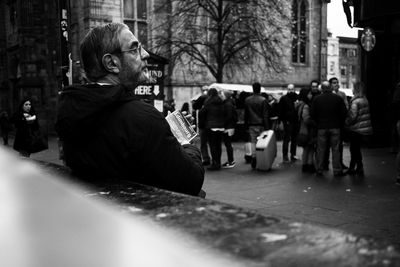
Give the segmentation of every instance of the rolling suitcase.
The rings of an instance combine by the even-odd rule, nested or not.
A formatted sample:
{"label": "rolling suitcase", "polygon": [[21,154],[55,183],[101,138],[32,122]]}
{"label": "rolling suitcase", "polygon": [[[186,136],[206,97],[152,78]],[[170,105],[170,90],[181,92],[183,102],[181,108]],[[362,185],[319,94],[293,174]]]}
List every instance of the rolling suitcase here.
{"label": "rolling suitcase", "polygon": [[271,169],[272,165],[277,154],[277,147],[275,134],[273,130],[269,130],[262,132],[258,138],[256,145],[256,169],[266,171]]}

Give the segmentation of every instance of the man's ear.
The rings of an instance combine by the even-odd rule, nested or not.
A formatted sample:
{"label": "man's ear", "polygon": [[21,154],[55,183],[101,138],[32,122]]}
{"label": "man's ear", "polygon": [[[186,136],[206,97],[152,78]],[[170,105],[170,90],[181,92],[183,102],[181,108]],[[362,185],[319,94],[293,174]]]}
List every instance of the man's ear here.
{"label": "man's ear", "polygon": [[119,71],[120,63],[119,58],[110,54],[104,54],[102,58],[102,63],[105,69],[110,72],[113,73],[119,73],[120,69]]}

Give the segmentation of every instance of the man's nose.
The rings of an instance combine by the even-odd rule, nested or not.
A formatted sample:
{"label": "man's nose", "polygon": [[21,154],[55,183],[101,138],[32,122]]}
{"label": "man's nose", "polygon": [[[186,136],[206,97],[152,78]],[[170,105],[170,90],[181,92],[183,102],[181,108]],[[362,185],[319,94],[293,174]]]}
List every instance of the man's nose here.
{"label": "man's nose", "polygon": [[143,59],[148,59],[150,56],[148,52],[142,47],[141,46],[141,51],[140,56],[141,54],[141,59],[145,60]]}

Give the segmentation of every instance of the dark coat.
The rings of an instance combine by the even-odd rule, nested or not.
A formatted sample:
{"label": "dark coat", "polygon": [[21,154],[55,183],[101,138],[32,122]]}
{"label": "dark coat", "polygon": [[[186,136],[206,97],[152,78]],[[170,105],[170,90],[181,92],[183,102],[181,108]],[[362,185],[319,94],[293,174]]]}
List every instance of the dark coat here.
{"label": "dark coat", "polygon": [[120,86],[102,85],[93,84],[85,86],[67,87],[60,95],[58,116],[56,124],[56,130],[63,143],[66,164],[72,169],[75,174],[83,179],[94,180],[104,180],[116,182],[120,180],[128,180],[178,192],[194,195],[198,194],[202,186],[204,178],[204,172],[199,149],[192,145],[181,146],[173,135],[167,122],[161,113],[152,106],[135,98],[133,93]]}
{"label": "dark coat", "polygon": [[262,126],[266,129],[269,129],[269,105],[267,101],[264,97],[259,94],[255,94],[246,98],[245,103],[245,112],[244,117],[246,126]]}
{"label": "dark coat", "polygon": [[232,129],[236,128],[237,120],[238,122],[238,117],[234,100],[231,98],[227,98],[229,99],[225,99],[223,103],[224,105],[224,128],[227,129]]}
{"label": "dark coat", "polygon": [[316,123],[318,129],[339,129],[343,127],[345,119],[347,114],[347,110],[343,99],[339,96],[329,91],[327,91],[316,97],[313,102],[311,108],[311,117]]}
{"label": "dark coat", "polygon": [[[27,122],[27,121],[22,111],[19,111],[14,114],[12,118],[12,122],[14,123],[16,130],[16,132],[13,147],[16,151],[23,151],[28,152],[30,153],[32,138],[32,132],[38,130],[39,128],[38,119],[35,120],[31,122]],[[31,116],[35,115],[34,113],[30,113]]]}
{"label": "dark coat", "polygon": [[200,111],[199,117],[200,123],[200,125],[204,125],[205,130],[206,129],[219,128],[224,128],[225,123],[224,120],[224,108],[222,99],[217,95],[213,96],[211,96],[206,99],[203,107]]}
{"label": "dark coat", "polygon": [[288,93],[280,98],[280,100],[278,104],[278,109],[279,119],[283,122],[289,122],[296,123],[298,120],[297,109],[296,111],[295,103],[297,99],[297,94],[295,93]]}

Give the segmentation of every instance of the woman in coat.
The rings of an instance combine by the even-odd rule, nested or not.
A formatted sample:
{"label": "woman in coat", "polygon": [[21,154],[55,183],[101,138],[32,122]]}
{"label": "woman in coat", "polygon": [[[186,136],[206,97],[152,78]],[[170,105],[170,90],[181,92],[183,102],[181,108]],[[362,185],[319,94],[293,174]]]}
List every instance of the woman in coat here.
{"label": "woman in coat", "polygon": [[358,82],[354,85],[353,92],[353,96],[350,102],[350,108],[346,120],[346,127],[349,133],[351,159],[349,167],[348,174],[358,174],[362,175],[364,174],[361,150],[361,141],[367,136],[372,135],[372,127],[370,117],[370,112],[369,103],[364,93],[364,85],[362,82]]}
{"label": "woman in coat", "polygon": [[39,126],[34,108],[33,109],[32,103],[30,99],[26,99],[21,102],[17,111],[14,115],[12,119],[13,123],[15,124],[16,132],[13,148],[19,152],[20,156],[26,157],[30,156],[31,152],[32,132],[38,130]]}
{"label": "woman in coat", "polygon": [[299,96],[298,115],[300,127],[300,132],[303,130],[306,134],[307,138],[305,143],[303,144],[298,143],[298,145],[303,147],[302,162],[302,172],[307,172],[314,173],[316,169],[315,170],[314,157],[315,153],[316,133],[315,122],[311,119],[310,112],[310,108],[312,96],[311,90],[307,88],[302,88],[300,91]]}

